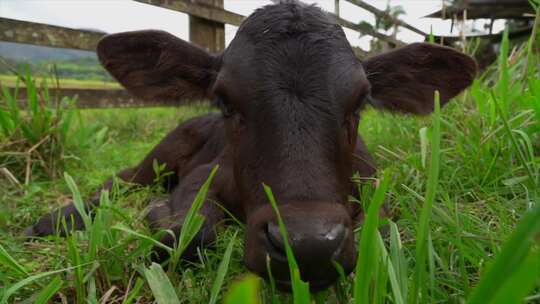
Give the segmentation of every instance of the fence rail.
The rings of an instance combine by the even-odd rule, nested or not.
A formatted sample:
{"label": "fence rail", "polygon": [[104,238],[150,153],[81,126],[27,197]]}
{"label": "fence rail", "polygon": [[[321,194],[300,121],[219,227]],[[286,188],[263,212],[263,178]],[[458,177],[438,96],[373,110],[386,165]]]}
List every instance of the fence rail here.
{"label": "fence rail", "polygon": [[133,0],[142,3],[152,5],[177,11],[190,15],[221,23],[239,26],[245,17],[245,16],[228,11],[222,8],[210,6],[187,0]]}
{"label": "fence rail", "polygon": [[[174,106],[175,104],[171,102],[155,101],[151,101],[139,99],[131,95],[125,89],[104,89],[98,88],[94,89],[84,88],[62,88],[58,89],[53,87],[48,88],[49,94],[53,99],[57,96],[63,97],[76,98],[76,103],[78,108],[104,108],[143,107],[166,106]],[[21,106],[26,106],[25,102],[26,98],[26,89],[24,88],[19,88],[17,98]],[[14,94],[15,88],[9,88],[11,94]],[[55,104],[55,100],[53,100],[52,106]]]}
{"label": "fence rail", "polygon": [[[188,0],[135,0],[135,1],[165,8],[181,12],[213,21],[223,23],[239,26],[245,17],[245,16],[234,13],[220,8],[197,4]],[[371,36],[396,45],[403,45],[404,43],[392,37],[372,29],[364,27],[349,21],[329,12],[329,14],[333,15],[341,26],[354,30],[362,34]],[[376,8],[369,6],[362,1],[354,0],[346,0],[356,5],[361,4],[367,7],[374,8],[378,13],[381,17],[383,12],[379,12]],[[393,21],[404,23],[396,18],[391,17]]]}
{"label": "fence rail", "polygon": [[97,43],[104,33],[95,32],[91,31],[74,29],[44,24],[4,18],[0,18],[0,41],[12,42],[30,44],[53,47],[74,49],[95,51]]}
{"label": "fence rail", "polygon": [[[246,16],[225,10],[223,6],[223,0],[135,0],[137,2],[169,9],[188,14],[190,19],[190,40],[213,52],[221,51],[224,47],[224,24],[239,26]],[[95,51],[98,42],[105,33],[69,28],[5,18],[0,18],[0,41],[14,42],[53,47]],[[68,96],[77,95],[80,107],[110,107],[133,106],[155,106],[159,105],[170,106],[170,103],[144,101],[131,97],[125,90],[95,89],[74,89],[62,89],[63,94]],[[336,14],[328,13],[334,16],[341,26],[354,30],[363,35],[371,36],[386,42],[393,46],[401,46],[405,43],[369,27],[362,26],[339,17],[339,0],[335,0],[337,10]],[[421,35],[427,34],[361,0],[345,0],[374,14],[376,18],[385,18],[397,26],[401,26]],[[353,48],[355,54],[361,58],[367,56],[367,52],[359,48]]]}

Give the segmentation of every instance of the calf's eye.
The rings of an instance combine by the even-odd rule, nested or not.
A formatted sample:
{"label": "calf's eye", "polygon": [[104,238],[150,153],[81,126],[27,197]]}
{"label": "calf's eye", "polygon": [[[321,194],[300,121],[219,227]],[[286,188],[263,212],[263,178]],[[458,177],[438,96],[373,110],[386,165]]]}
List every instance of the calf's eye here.
{"label": "calf's eye", "polygon": [[217,105],[221,111],[223,116],[226,118],[228,118],[235,114],[235,113],[234,109],[232,105],[228,100],[229,99],[222,97],[224,96],[217,96],[215,101]]}

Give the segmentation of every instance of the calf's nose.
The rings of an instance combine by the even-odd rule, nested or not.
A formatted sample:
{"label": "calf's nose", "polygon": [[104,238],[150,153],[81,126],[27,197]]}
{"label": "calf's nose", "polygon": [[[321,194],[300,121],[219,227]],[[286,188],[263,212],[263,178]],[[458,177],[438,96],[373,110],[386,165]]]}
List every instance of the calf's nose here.
{"label": "calf's nose", "polygon": [[[302,279],[310,283],[310,287],[313,291],[325,288],[334,282],[337,278],[338,274],[335,267],[335,263],[340,264],[348,274],[351,268],[350,263],[351,258],[345,249],[351,240],[349,236],[349,230],[346,225],[339,223],[330,224],[314,223],[307,222],[295,223],[296,225],[286,225],[289,242],[298,265]],[[290,282],[288,277],[284,278],[283,274],[288,272],[288,263],[285,248],[285,244],[278,225],[273,222],[268,222],[266,226],[266,252],[270,258],[271,264],[271,269],[273,274],[281,274],[276,280],[278,287],[288,289]]]}
{"label": "calf's nose", "polygon": [[[336,281],[339,275],[335,264],[340,265],[345,275],[351,273],[356,261],[356,253],[352,225],[352,220],[346,208],[340,204],[316,201],[312,202],[296,202],[280,205],[280,212],[287,231],[288,241],[300,271],[301,280],[309,282],[311,291],[319,290],[327,287]],[[245,258],[246,264],[249,269],[265,277],[272,276],[278,288],[290,291],[290,271],[288,264],[284,239],[281,234],[274,210],[268,205],[260,208],[248,217]]]}
{"label": "calf's nose", "polygon": [[[301,265],[311,261],[316,263],[321,262],[327,262],[338,258],[343,248],[348,231],[344,224],[326,225],[311,225],[307,224],[306,226],[296,230],[288,231],[290,247],[292,247],[297,259],[301,261]],[[286,258],[285,251],[285,245],[278,224],[270,221],[267,225],[266,236],[270,247],[268,251],[271,258],[279,260]]]}

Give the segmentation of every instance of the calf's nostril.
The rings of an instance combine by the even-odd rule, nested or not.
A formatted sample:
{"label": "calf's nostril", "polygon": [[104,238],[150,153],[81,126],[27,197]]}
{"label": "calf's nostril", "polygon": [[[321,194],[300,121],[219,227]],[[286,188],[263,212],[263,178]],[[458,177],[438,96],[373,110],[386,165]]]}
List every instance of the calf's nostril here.
{"label": "calf's nostril", "polygon": [[342,252],[346,242],[349,235],[349,231],[345,226],[340,224],[335,227],[327,234],[326,238],[334,243],[334,248],[333,259],[337,259]]}
{"label": "calf's nostril", "polygon": [[[301,254],[312,249],[319,253],[326,252],[327,257],[338,258],[341,253],[349,235],[349,232],[346,226],[342,224],[338,224],[330,227],[314,227],[311,230],[303,229],[303,233],[296,232],[296,237],[294,237],[295,233],[289,231],[289,237],[291,237],[291,232],[296,243],[290,245],[297,248]],[[268,250],[271,255],[278,255],[281,257],[285,256],[285,244],[278,225],[272,222],[268,222],[265,227],[265,237],[267,241]]]}
{"label": "calf's nostril", "polygon": [[334,226],[325,233],[323,238],[327,241],[330,242],[338,242],[339,244],[346,234],[346,229],[344,225],[340,224]]}

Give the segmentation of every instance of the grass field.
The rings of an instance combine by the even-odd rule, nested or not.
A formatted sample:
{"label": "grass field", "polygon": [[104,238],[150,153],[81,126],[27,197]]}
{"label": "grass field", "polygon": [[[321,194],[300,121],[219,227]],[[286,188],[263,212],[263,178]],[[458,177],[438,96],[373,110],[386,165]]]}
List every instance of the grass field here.
{"label": "grass field", "polygon": [[[150,262],[149,254],[153,241],[144,219],[145,201],[163,191],[158,188],[145,188],[127,194],[120,185],[103,203],[89,223],[89,229],[65,238],[54,236],[34,241],[23,239],[19,234],[42,215],[66,202],[74,190],[70,177],[47,178],[37,165],[25,186],[25,162],[8,153],[13,144],[0,145],[0,167],[7,167],[20,184],[0,175],[0,300],[9,303],[47,303],[47,298],[59,303],[210,303],[221,300],[228,294],[227,303],[375,303],[540,303],[539,189],[540,175],[540,76],[535,59],[528,58],[526,47],[511,53],[504,44],[500,61],[463,94],[433,117],[406,117],[368,110],[364,113],[359,131],[382,170],[378,177],[383,179],[379,191],[362,198],[370,207],[364,227],[359,227],[360,262],[357,274],[342,279],[333,288],[311,295],[303,294],[300,287],[294,295],[274,291],[270,284],[248,275],[243,263],[243,228],[231,222],[222,228],[214,250],[201,250],[199,263],[181,263],[177,271],[164,272],[160,266]],[[83,197],[89,196],[99,184],[119,170],[135,164],[177,123],[211,109],[203,106],[178,108],[85,110],[75,114],[69,140],[62,141],[62,169],[72,177]],[[377,219],[377,203],[384,194],[393,214],[390,219]],[[1,140],[8,142],[15,139],[2,135]]]}
{"label": "grass field", "polygon": [[[75,88],[98,89],[120,89],[121,87],[118,83],[110,81],[89,80],[69,79],[61,78],[63,79],[59,79],[59,84],[61,88]],[[0,84],[4,86],[11,87],[15,87],[17,80],[17,76],[13,75],[0,75]],[[50,80],[52,79],[47,79],[47,83],[50,88],[56,87],[56,83]],[[38,84],[42,83],[43,79],[39,78],[35,80]]]}

